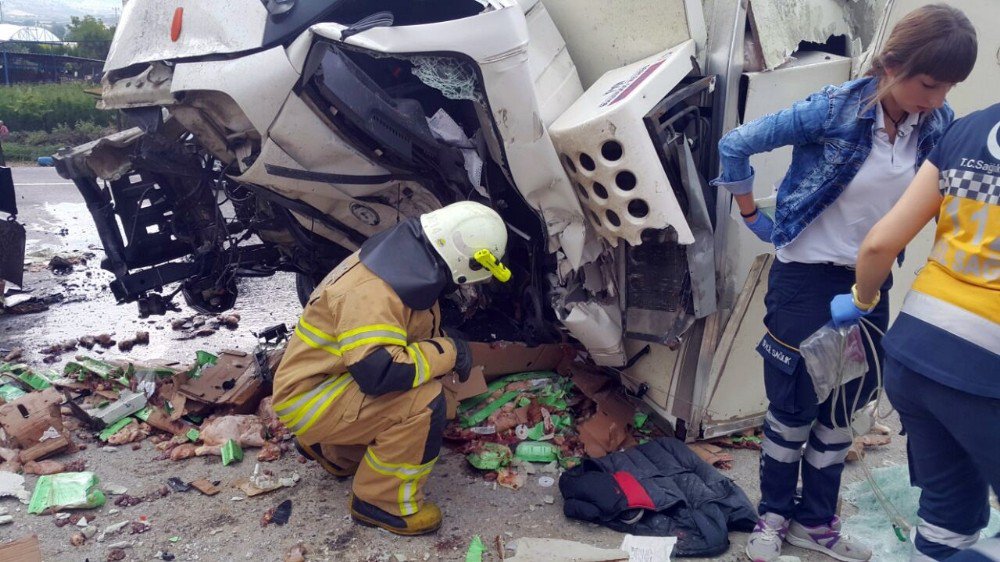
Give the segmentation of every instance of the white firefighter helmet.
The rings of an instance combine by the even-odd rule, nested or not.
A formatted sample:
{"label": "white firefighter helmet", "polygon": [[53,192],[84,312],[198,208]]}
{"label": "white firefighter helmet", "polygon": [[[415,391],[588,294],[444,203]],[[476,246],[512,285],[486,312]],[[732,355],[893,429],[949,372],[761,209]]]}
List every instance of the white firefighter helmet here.
{"label": "white firefighter helmet", "polygon": [[510,278],[510,272],[500,261],[505,252],[507,237],[505,223],[496,211],[479,203],[468,201],[461,201],[422,215],[420,221],[424,234],[450,270],[453,281],[458,284],[467,284],[485,281],[493,277],[505,282]]}

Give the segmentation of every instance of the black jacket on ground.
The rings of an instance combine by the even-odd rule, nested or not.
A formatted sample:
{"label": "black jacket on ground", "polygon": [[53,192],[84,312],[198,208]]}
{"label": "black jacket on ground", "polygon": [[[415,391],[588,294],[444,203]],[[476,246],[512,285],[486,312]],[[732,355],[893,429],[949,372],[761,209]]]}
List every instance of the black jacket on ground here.
{"label": "black jacket on ground", "polygon": [[580,465],[564,473],[560,478],[559,487],[564,499],[564,512],[567,517],[599,523],[620,532],[648,536],[675,536],[679,539],[673,551],[675,556],[710,557],[724,553],[729,547],[728,532],[733,531],[751,532],[757,520],[757,513],[744,492],[731,480],[697,457],[683,442],[673,438],[661,438],[622,452],[616,453],[597,459],[587,459]]}

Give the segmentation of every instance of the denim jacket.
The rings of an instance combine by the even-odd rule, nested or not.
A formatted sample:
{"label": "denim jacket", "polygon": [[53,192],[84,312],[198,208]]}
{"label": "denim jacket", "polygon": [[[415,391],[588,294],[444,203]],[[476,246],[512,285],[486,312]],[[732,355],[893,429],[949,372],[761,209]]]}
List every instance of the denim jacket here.
{"label": "denim jacket", "polygon": [[[792,163],[778,189],[772,241],[778,249],[791,242],[842,193],[870,154],[872,146],[872,130],[876,118],[874,106],[866,107],[876,92],[877,79],[866,77],[835,86],[828,86],[786,109],[760,118],[730,131],[719,142],[721,172],[711,185],[752,184],[755,174],[749,162],[749,156],[793,144]],[[932,111],[920,119],[916,168],[921,165],[955,115],[947,102],[943,107]]]}

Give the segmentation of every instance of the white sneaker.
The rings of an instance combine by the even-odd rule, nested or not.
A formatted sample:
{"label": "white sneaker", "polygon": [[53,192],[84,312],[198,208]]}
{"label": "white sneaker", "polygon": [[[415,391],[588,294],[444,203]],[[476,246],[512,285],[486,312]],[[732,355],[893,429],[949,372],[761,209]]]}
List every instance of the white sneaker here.
{"label": "white sneaker", "polygon": [[865,562],[871,559],[872,553],[870,549],[859,543],[852,541],[840,532],[840,519],[835,516],[829,524],[812,527],[807,527],[794,521],[790,524],[785,540],[790,544],[802,548],[819,552],[843,562]]}
{"label": "white sneaker", "polygon": [[772,513],[766,513],[759,518],[755,528],[748,539],[745,551],[748,558],[753,562],[774,562],[781,554],[782,543],[786,536],[789,526],[789,521],[780,515]]}

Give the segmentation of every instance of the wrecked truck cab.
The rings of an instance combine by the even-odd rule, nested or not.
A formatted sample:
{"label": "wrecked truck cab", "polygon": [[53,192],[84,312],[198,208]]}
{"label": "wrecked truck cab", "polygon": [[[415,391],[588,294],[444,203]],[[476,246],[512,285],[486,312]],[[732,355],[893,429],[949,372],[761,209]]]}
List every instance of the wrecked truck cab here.
{"label": "wrecked truck cab", "polygon": [[119,303],[138,301],[141,314],[164,313],[177,292],[196,310],[217,313],[234,306],[240,279],[293,270],[301,295],[369,237],[401,220],[465,198],[489,204],[503,216],[512,234],[506,260],[515,274],[509,286],[464,288],[445,303],[445,318],[477,339],[541,342],[575,338],[598,364],[625,370],[629,365],[628,338],[676,348],[697,321],[714,311],[711,194],[703,180],[715,150],[705,116],[713,105],[714,79],[699,72],[695,42],[688,38],[639,61],[612,70],[585,91],[559,28],[544,2],[459,3],[423,18],[405,3],[386,1],[360,12],[351,3],[337,3],[275,40],[273,17],[255,1],[224,23],[231,29],[215,38],[210,31],[224,22],[213,16],[192,24],[202,7],[187,7],[177,42],[141,34],[136,25],[170,25],[176,13],[151,1],[133,0],[126,8],[104,75],[101,107],[121,110],[137,127],[56,155],[59,172],[76,183],[94,216],[107,256],[102,266],[116,274],[111,289]]}
{"label": "wrecked truck cab", "polygon": [[[163,313],[177,292],[196,310],[218,312],[233,306],[241,278],[295,271],[303,298],[326,273],[370,237],[400,221],[463,199],[489,204],[503,216],[512,235],[505,261],[514,273],[511,284],[461,289],[444,302],[446,321],[482,342],[503,339],[541,343],[573,338],[589,358],[691,439],[739,430],[761,423],[766,402],[753,347],[759,337],[770,250],[740,226],[729,196],[707,185],[717,168],[716,144],[724,131],[851,74],[849,61],[872,43],[873,29],[857,30],[848,7],[808,14],[817,19],[839,17],[851,40],[810,46],[823,55],[787,65],[775,55],[796,50],[800,39],[825,40],[794,26],[781,36],[783,14],[761,0],[751,15],[743,4],[671,0],[621,10],[599,0],[473,0],[426,6],[395,0],[362,3],[299,1],[290,12],[257,0],[230,2],[223,19],[211,4],[184,4],[183,14],[152,0],[128,2],[105,69],[101,106],[123,111],[137,127],[56,155],[58,170],[77,184],[98,224],[118,302],[139,302],[143,314]],[[781,175],[787,162],[780,152],[754,164],[760,178]],[[745,72],[744,42],[770,72]],[[170,30],[176,17],[183,18],[175,42],[168,33],[146,33],[147,28]],[[759,182],[761,204],[766,207],[769,186]]]}

